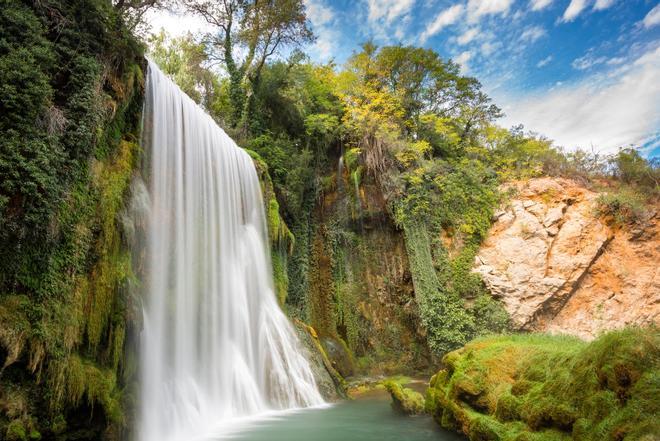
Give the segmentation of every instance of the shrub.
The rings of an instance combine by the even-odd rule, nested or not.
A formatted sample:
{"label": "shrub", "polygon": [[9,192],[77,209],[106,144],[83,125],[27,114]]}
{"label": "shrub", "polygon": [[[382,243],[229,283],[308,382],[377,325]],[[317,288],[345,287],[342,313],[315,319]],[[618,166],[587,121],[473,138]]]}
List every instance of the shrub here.
{"label": "shrub", "polygon": [[614,223],[619,225],[639,223],[647,216],[646,200],[640,193],[629,187],[622,187],[614,192],[599,195],[596,201],[597,206],[596,209],[597,215],[611,219]]}

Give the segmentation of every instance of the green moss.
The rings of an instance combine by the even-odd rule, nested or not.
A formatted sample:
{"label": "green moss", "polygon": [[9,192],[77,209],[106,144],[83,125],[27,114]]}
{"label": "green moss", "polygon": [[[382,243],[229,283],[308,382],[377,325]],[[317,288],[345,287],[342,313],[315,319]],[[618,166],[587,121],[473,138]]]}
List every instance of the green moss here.
{"label": "green moss", "polygon": [[26,429],[22,421],[18,420],[13,420],[15,421],[10,422],[7,428],[6,437],[7,441],[27,441],[27,434]]}
{"label": "green moss", "polygon": [[129,185],[135,162],[138,147],[136,143],[121,141],[111,162],[96,162],[92,168],[94,189],[99,195],[98,216],[100,220],[100,234],[95,248],[99,251],[99,260],[91,272],[90,287],[91,304],[87,308],[87,334],[89,347],[94,350],[101,340],[102,334],[107,328],[109,318],[112,312],[117,293],[132,275],[130,255],[127,251],[122,249],[121,240],[117,223],[118,214],[123,204],[124,197]]}
{"label": "green moss", "polygon": [[29,435],[29,439],[32,440],[38,441],[39,440],[42,438],[41,434],[38,430],[34,429],[31,429]]}
{"label": "green moss", "polygon": [[521,404],[519,399],[509,393],[505,392],[500,396],[498,397],[496,406],[495,415],[499,421],[504,422],[520,420],[520,412]]}
{"label": "green moss", "polygon": [[275,194],[271,177],[268,170],[268,166],[259,154],[253,150],[245,149],[253,160],[260,180],[263,195],[264,199],[268,233],[271,249],[271,258],[276,294],[281,306],[285,305],[289,289],[288,266],[288,257],[292,254],[295,242],[295,238],[282,217],[280,211],[280,206]]}
{"label": "green moss", "polygon": [[312,228],[310,219],[305,218],[293,225],[293,233],[296,239],[296,243],[287,265],[287,272],[289,283],[289,289],[287,295],[287,305],[291,314],[304,321],[310,321],[309,310],[309,298],[311,294],[309,287],[309,281],[311,261]]}
{"label": "green moss", "polygon": [[383,383],[385,388],[390,394],[392,398],[392,408],[397,412],[408,415],[415,415],[423,413],[425,408],[424,398],[420,393],[408,388],[406,388],[400,383],[392,380]]}
{"label": "green moss", "polygon": [[472,439],[527,440],[565,440],[642,439],[659,433],[660,427],[656,417],[660,407],[657,398],[660,392],[660,333],[657,328],[630,328],[609,333],[590,343],[567,337],[540,335],[513,335],[478,339],[444,357],[446,369],[435,375],[427,395],[427,409],[440,422],[464,433]]}
{"label": "green moss", "polygon": [[90,407],[100,406],[108,420],[114,423],[122,423],[123,417],[120,402],[120,392],[117,385],[116,374],[113,370],[100,368],[94,361],[86,360],[77,355],[72,355],[62,360],[49,362],[49,388],[51,392],[51,412],[56,415],[65,406],[79,407],[83,398]]}
{"label": "green moss", "polygon": [[273,250],[271,253],[271,258],[273,269],[273,275],[276,294],[280,305],[284,305],[287,297],[289,283],[287,269],[287,260],[288,256],[287,253],[283,253],[278,250]]}
{"label": "green moss", "polygon": [[310,300],[308,305],[309,309],[309,316],[314,327],[318,331],[321,336],[336,337],[336,313],[334,302],[335,297],[332,270],[332,256],[326,240],[327,230],[325,226],[321,225],[315,235],[311,251],[312,260],[309,272]]}
{"label": "green moss", "polygon": [[360,337],[359,308],[359,295],[366,287],[356,279],[365,271],[365,253],[357,236],[347,229],[342,227],[339,222],[333,222],[325,225],[327,233],[324,238],[328,244],[327,248],[331,258],[332,280],[334,287],[335,326],[341,341],[346,347],[347,352],[352,353],[358,349]]}
{"label": "green moss", "polygon": [[59,414],[52,418],[51,423],[49,428],[52,433],[56,435],[58,435],[66,431],[67,425],[66,420],[63,415]]}
{"label": "green moss", "polygon": [[490,418],[481,416],[478,416],[473,419],[470,422],[468,434],[470,441],[498,441],[502,439],[501,435],[503,431],[503,427],[497,422]]}

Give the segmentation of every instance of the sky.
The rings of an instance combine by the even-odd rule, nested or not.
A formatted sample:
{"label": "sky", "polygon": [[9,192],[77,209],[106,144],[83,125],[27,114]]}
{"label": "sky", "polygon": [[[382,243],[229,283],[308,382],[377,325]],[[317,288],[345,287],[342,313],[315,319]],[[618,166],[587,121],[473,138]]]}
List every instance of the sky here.
{"label": "sky", "polygon": [[[615,152],[619,147],[636,146],[648,157],[660,157],[660,0],[304,0],[311,27],[318,39],[305,49],[315,61],[343,63],[364,42],[370,40],[379,45],[403,44],[432,48],[442,56],[458,62],[463,73],[478,78],[486,91],[506,114],[498,123],[506,127],[523,124],[525,128],[548,137],[568,150],[579,148],[605,153]],[[163,27],[171,34],[211,30],[199,18],[174,16],[166,12],[156,12],[149,17],[153,30]]]}

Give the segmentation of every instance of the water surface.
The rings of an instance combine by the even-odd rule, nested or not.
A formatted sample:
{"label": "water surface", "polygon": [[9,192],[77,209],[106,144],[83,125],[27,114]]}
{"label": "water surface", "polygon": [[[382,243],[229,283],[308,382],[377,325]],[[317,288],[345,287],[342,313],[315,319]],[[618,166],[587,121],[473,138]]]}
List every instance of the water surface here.
{"label": "water surface", "polygon": [[339,403],[329,407],[303,410],[275,416],[269,419],[256,422],[232,436],[231,440],[250,441],[432,441],[461,441],[465,439],[442,429],[428,416],[407,417],[396,414],[390,406],[389,397],[383,395]]}

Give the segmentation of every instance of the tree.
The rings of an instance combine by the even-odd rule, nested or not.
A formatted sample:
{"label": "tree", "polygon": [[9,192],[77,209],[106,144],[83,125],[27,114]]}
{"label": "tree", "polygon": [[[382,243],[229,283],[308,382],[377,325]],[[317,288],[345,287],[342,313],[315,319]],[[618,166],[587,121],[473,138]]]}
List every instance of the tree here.
{"label": "tree", "polygon": [[477,80],[473,78],[461,76],[459,66],[451,60],[443,60],[435,51],[411,46],[388,46],[381,49],[375,58],[378,72],[383,72],[381,82],[394,94],[399,97],[401,104],[405,111],[405,118],[412,121],[410,129],[417,130],[420,116],[425,113],[434,113],[441,117],[455,117],[459,115],[461,107],[476,103],[475,98],[485,98],[479,95],[481,86]]}
{"label": "tree", "polygon": [[[233,110],[230,123],[234,127],[239,126],[247,131],[247,124],[250,116],[254,92],[260,82],[262,70],[267,60],[281,48],[288,45],[299,45],[313,40],[313,35],[308,27],[303,0],[182,0],[186,8],[201,16],[210,24],[218,28],[218,34],[208,35],[212,58],[217,59],[223,63],[229,77],[230,87],[230,99]],[[239,54],[245,54],[242,58]]]}
{"label": "tree", "polygon": [[485,127],[501,114],[500,109],[493,105],[476,79],[460,75],[458,65],[450,61],[444,61],[435,51],[409,46],[392,46],[380,48],[369,42],[362,46],[362,51],[353,55],[340,75],[339,91],[348,110],[344,119],[345,126],[354,137],[363,154],[365,165],[372,174],[379,175],[386,169],[392,153],[402,150],[409,153],[420,146],[408,142],[426,139],[435,151],[447,156],[459,154],[459,150],[478,143],[477,136]]}
{"label": "tree", "polygon": [[362,47],[362,51],[353,55],[349,60],[344,71],[340,75],[338,79],[338,92],[347,109],[343,122],[347,130],[351,135],[362,152],[364,162],[368,171],[377,177],[388,167],[391,147],[397,140],[401,133],[405,114],[400,99],[392,89],[387,87],[384,80],[386,73],[377,62],[378,49],[372,42],[367,42]]}
{"label": "tree", "polygon": [[484,92],[480,90],[480,84],[467,91],[463,95],[460,101],[456,118],[458,123],[461,127],[461,142],[465,145],[477,144],[478,142],[475,138],[480,130],[484,129],[492,122],[503,115],[501,111]]}
{"label": "tree", "polygon": [[622,181],[627,184],[645,186],[656,190],[660,185],[660,168],[655,164],[644,159],[637,150],[632,148],[620,149],[617,154],[613,156],[611,161],[615,169],[615,175]]}

